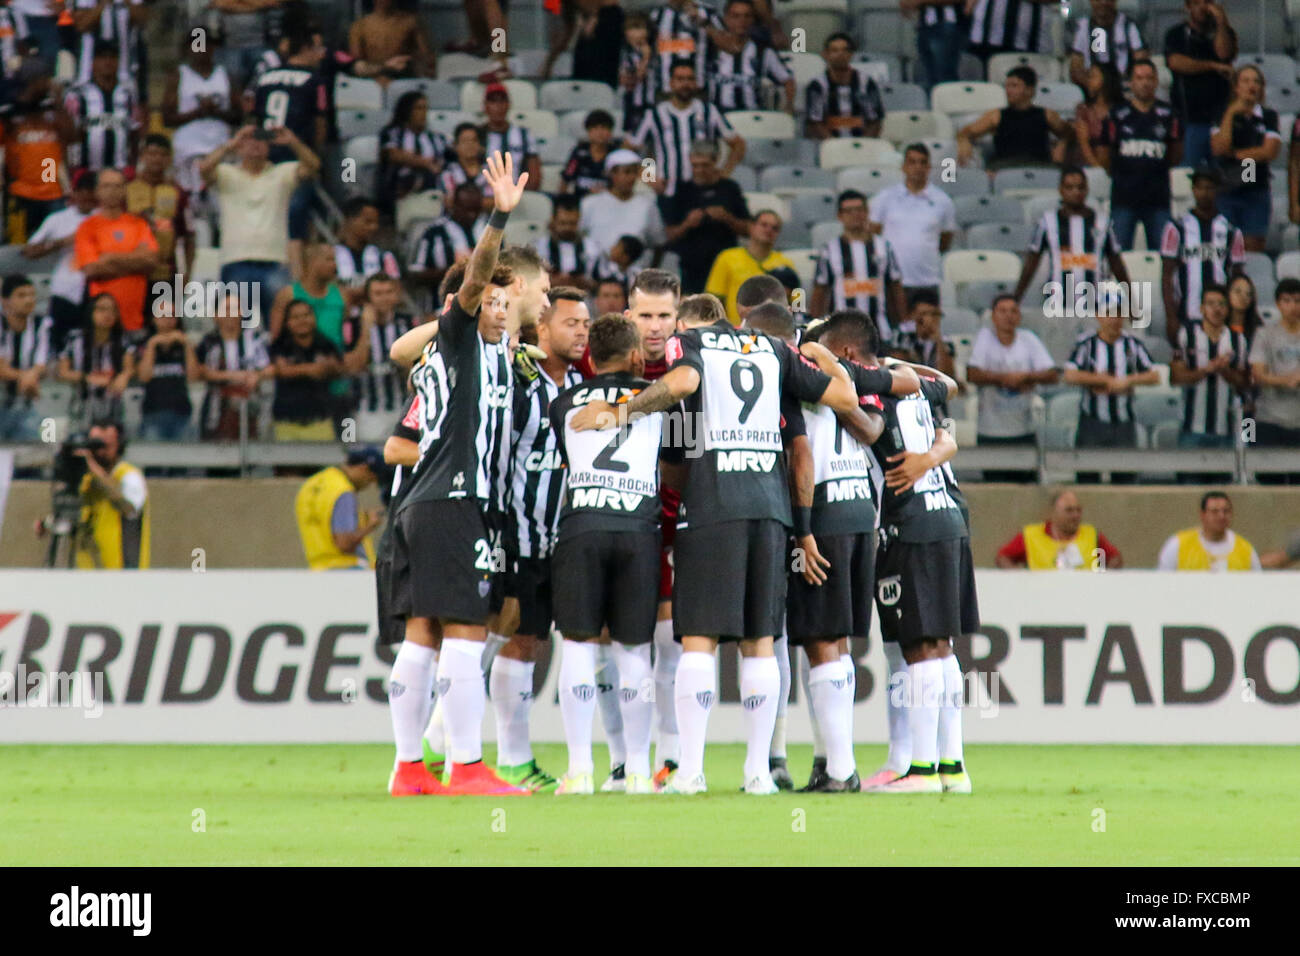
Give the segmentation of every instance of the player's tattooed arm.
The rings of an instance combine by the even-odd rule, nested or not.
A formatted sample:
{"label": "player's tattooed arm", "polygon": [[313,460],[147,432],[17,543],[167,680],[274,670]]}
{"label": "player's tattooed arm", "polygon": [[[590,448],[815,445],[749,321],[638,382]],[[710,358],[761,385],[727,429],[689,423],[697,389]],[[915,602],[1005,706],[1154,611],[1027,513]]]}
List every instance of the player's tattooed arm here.
{"label": "player's tattooed arm", "polygon": [[617,409],[605,402],[590,402],[571,418],[571,427],[576,431],[609,429],[633,420],[637,417],[666,410],[698,390],[700,383],[699,372],[687,365],[678,365]]}
{"label": "player's tattooed arm", "polygon": [[473,315],[477,313],[485,290],[495,272],[504,235],[504,217],[512,211],[521,199],[530,175],[525,171],[515,181],[512,154],[495,151],[486,160],[485,179],[492,194],[494,211],[468,262],[463,283],[457,295],[458,301],[466,313]]}

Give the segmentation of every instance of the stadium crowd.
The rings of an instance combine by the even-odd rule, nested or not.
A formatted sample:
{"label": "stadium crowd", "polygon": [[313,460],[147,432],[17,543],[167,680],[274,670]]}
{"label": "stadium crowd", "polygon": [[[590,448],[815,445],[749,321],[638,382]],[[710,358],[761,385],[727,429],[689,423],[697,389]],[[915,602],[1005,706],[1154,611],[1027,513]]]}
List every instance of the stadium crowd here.
{"label": "stadium crowd", "polygon": [[[451,266],[467,258],[491,208],[484,156],[507,151],[529,182],[508,241],[535,246],[556,283],[581,289],[596,315],[625,308],[629,284],[648,265],[679,273],[684,294],[715,293],[737,324],[746,309],[736,290],[755,274],[779,279],[801,324],[849,306],[873,318],[887,353],[932,362],[970,386],[950,411],[971,418],[979,444],[1034,444],[1045,431],[1080,448],[1300,446],[1300,139],[1294,137],[1296,62],[1284,53],[1245,56],[1234,10],[1202,0],[1139,4],[1090,0],[1063,24],[1056,5],[1015,0],[906,0],[803,12],[770,0],[730,0],[716,8],[685,0],[641,8],[594,0],[559,3],[549,52],[534,58],[495,0],[469,2],[468,41],[436,50],[424,17],[408,3],[380,0],[342,21],[298,0],[217,0],[181,38],[174,65],[143,39],[161,4],[12,2],[0,8],[6,209],[0,360],[0,441],[35,441],[42,420],[126,418],[130,433],[153,440],[320,439],[380,436],[403,409],[408,385],[387,357],[392,342],[440,308],[433,291]],[[1033,478],[1005,470],[985,478]]]}

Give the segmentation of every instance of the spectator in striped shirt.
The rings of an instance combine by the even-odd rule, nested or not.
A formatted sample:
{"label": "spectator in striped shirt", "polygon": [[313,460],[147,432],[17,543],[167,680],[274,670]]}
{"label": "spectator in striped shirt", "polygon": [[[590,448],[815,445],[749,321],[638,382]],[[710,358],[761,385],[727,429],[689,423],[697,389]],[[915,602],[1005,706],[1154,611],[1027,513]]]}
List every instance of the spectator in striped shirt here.
{"label": "spectator in striped shirt", "polygon": [[[1159,384],[1159,373],[1141,340],[1123,330],[1124,317],[1106,314],[1097,316],[1097,332],[1080,337],[1065,367],[1064,379],[1069,384],[1081,386],[1082,398],[1075,446],[1081,448],[1135,448],[1137,443],[1132,397],[1135,387]],[[1113,474],[1112,483],[1130,483],[1134,476]],[[1096,483],[1096,474],[1080,474],[1080,482]]]}
{"label": "spectator in striped shirt", "polygon": [[805,92],[806,137],[819,140],[835,137],[879,137],[885,111],[879,90],[873,79],[850,63],[857,47],[849,35],[841,32],[831,34],[825,41],[822,55],[827,65],[826,71],[811,80]]}
{"label": "spectator in striped shirt", "polygon": [[541,162],[532,134],[527,128],[512,124],[509,119],[510,102],[508,90],[503,83],[489,83],[485,89],[483,110],[486,115],[486,121],[483,128],[483,138],[486,154],[490,155],[498,151],[512,156],[516,176],[527,171],[529,178],[525,189],[541,190]]}
{"label": "spectator in striped shirt", "polygon": [[455,263],[468,259],[486,223],[481,211],[483,205],[481,192],[477,184],[473,181],[460,184],[454,191],[448,211],[427,228],[416,244],[414,253],[408,267],[407,277],[410,282],[427,288],[422,306],[429,312],[437,312],[442,303],[434,302],[434,294],[448,269]]}
{"label": "spectator in striped shirt", "polygon": [[1050,53],[1052,44],[1051,29],[1052,18],[1058,15],[1059,0],[967,0],[966,7],[970,20],[970,52],[986,61],[993,53],[1006,52]]}
{"label": "spectator in striped shirt", "polygon": [[337,279],[344,292],[349,307],[359,306],[365,298],[364,285],[366,280],[373,275],[383,274],[394,280],[400,279],[401,274],[396,255],[373,242],[380,229],[379,209],[373,201],[365,197],[352,197],[342,205],[343,220],[338,233],[339,242],[334,246]]}
{"label": "spectator in striped shirt", "polygon": [[1249,384],[1250,374],[1245,336],[1227,327],[1228,293],[1222,285],[1206,285],[1202,291],[1200,321],[1186,321],[1180,327],[1170,368],[1170,384],[1184,386],[1184,411],[1179,437],[1179,447],[1233,447],[1235,425],[1232,407],[1238,400],[1238,393]]}
{"label": "spectator in striped shirt", "polygon": [[[199,416],[200,436],[201,440],[236,441],[240,439],[240,407],[255,397],[259,382],[271,376],[270,363],[265,337],[259,327],[243,327],[238,294],[233,293],[217,305],[213,329],[200,340],[195,353],[199,363],[199,378],[207,384]],[[258,414],[254,407],[247,416],[249,438],[258,438]]]}
{"label": "spectator in striped shirt", "polygon": [[52,319],[36,315],[36,292],[31,280],[26,275],[8,275],[0,286],[0,382],[0,442],[31,442],[39,439],[39,419],[33,402],[40,397],[41,382],[51,357]]}
{"label": "spectator in striped shirt", "polygon": [[613,141],[614,118],[608,111],[599,109],[589,112],[583,123],[588,139],[575,145],[561,174],[560,195],[571,194],[580,200],[587,195],[608,188],[608,179],[605,169],[606,160],[615,147]]}
{"label": "spectator in striped shirt", "polygon": [[79,44],[77,82],[85,84],[91,80],[94,59],[99,56],[101,46],[112,47],[116,58],[114,68],[119,81],[133,86],[143,98],[147,98],[148,84],[144,69],[146,61],[143,55],[142,28],[148,18],[150,5],[141,0],[72,0],[65,5],[70,9]]}
{"label": "spectator in striped shirt", "polygon": [[441,176],[441,187],[444,195],[454,195],[461,184],[472,183],[479,190],[481,210],[485,212],[491,208],[493,202],[487,181],[481,132],[478,127],[470,123],[461,123],[456,126],[453,133],[452,150],[455,158],[448,162]]}
{"label": "spectator in striped shirt", "polygon": [[1275,298],[1281,320],[1261,326],[1251,347],[1249,358],[1255,382],[1261,387],[1256,406],[1255,441],[1262,445],[1300,448],[1300,280],[1288,277],[1281,280],[1276,287]]}
{"label": "spectator in striped shirt", "polygon": [[102,292],[91,297],[87,304],[86,321],[82,328],[70,333],[59,361],[57,378],[78,388],[73,417],[81,426],[101,418],[109,418],[120,421],[122,416],[122,397],[135,372],[135,350],[122,326],[119,305],[111,293]]}
{"label": "spectator in striped shirt", "polygon": [[624,40],[620,51],[619,68],[619,84],[623,107],[623,132],[628,135],[634,135],[639,127],[646,111],[656,103],[656,62],[649,38],[650,25],[648,16],[639,11],[631,11],[626,14],[623,29]]}
{"label": "spectator in striped shirt", "polygon": [[[955,346],[942,336],[942,313],[939,295],[931,290],[918,290],[909,297],[907,317],[900,325],[888,354],[901,359],[933,368],[955,379]],[[964,384],[959,382],[959,390],[964,390]]]}
{"label": "spectator in striped shirt", "polygon": [[1069,80],[1082,87],[1088,71],[1095,62],[1112,64],[1121,75],[1127,75],[1133,62],[1150,58],[1150,53],[1136,23],[1118,10],[1116,0],[1091,0],[1091,15],[1077,20],[1069,61]]}
{"label": "spectator in striped shirt", "polygon": [[380,133],[380,199],[388,206],[409,194],[435,188],[444,166],[448,145],[442,134],[427,129],[427,98],[421,93],[412,89],[399,97],[390,122]]}
{"label": "spectator in striped shirt", "polygon": [[417,324],[413,316],[400,308],[402,292],[399,282],[386,274],[373,274],[364,281],[362,304],[344,321],[343,334],[344,352],[343,373],[351,378],[354,391],[354,405],[361,412],[394,414],[403,410],[407,404],[404,376],[399,374],[389,355],[393,343]]}
{"label": "spectator in striped shirt", "polygon": [[86,81],[72,88],[65,97],[64,108],[75,124],[78,132],[78,140],[69,149],[69,164],[75,168],[85,168],[97,171],[106,168],[126,169],[134,163],[139,133],[141,126],[136,88],[131,81],[122,79],[118,70],[118,51],[114,44],[105,42],[95,45],[92,72]]}
{"label": "spectator in striped shirt", "polygon": [[600,257],[600,249],[594,241],[580,233],[580,201],[574,196],[559,196],[555,201],[547,235],[536,240],[537,252],[550,267],[551,286],[573,286],[589,293],[594,287],[594,270]]}
{"label": "spectator in striped shirt", "polygon": [[731,53],[740,53],[742,42],[729,34],[721,18],[715,9],[693,0],[670,0],[666,5],[652,10],[649,15],[649,33],[655,56],[654,65],[656,89],[670,89],[672,73],[676,67],[684,64],[692,67],[697,78],[706,76],[708,47],[710,42]]}
{"label": "spectator in striped shirt", "polygon": [[867,314],[876,324],[884,341],[891,341],[895,327],[904,319],[906,310],[901,271],[890,242],[881,235],[873,235],[869,227],[866,196],[856,190],[846,190],[838,196],[837,217],[843,227],[842,235],[828,241],[818,254],[808,314],[819,317],[848,308],[855,308]]}
{"label": "spectator in striped shirt", "polygon": [[772,100],[764,96],[764,80],[784,90],[784,109],[793,115],[795,108],[795,77],[771,45],[760,43],[753,37],[756,19],[754,0],[728,0],[723,15],[728,34],[742,45],[739,52],[729,52],[710,40],[708,58],[709,99],[721,110],[756,110],[768,108]]}
{"label": "spectator in striped shirt", "polygon": [[957,81],[960,55],[966,39],[963,29],[966,0],[900,0],[900,8],[905,16],[918,14],[917,33],[917,53],[923,68],[923,83],[928,93],[937,83]]}
{"label": "spectator in striped shirt", "polygon": [[1191,174],[1194,207],[1166,225],[1160,247],[1162,259],[1162,291],[1166,317],[1166,336],[1173,345],[1184,322],[1200,320],[1201,293],[1205,287],[1227,284],[1231,277],[1244,274],[1245,242],[1242,233],[1218,209],[1216,200],[1220,173],[1212,167],[1202,167]]}

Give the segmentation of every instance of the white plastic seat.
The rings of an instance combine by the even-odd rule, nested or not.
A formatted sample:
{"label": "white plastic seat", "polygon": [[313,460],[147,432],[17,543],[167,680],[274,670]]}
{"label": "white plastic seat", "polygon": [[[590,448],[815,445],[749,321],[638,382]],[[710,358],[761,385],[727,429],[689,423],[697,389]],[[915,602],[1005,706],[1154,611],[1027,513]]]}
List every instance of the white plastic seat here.
{"label": "white plastic seat", "polygon": [[811,289],[816,270],[817,256],[817,249],[803,247],[805,248],[783,249],[783,254],[793,262],[796,272],[805,288]]}
{"label": "white plastic seat", "polygon": [[1072,117],[1076,106],[1083,101],[1083,95],[1079,87],[1069,83],[1040,83],[1034,97],[1035,105],[1054,111],[1062,115],[1068,122]]}
{"label": "white plastic seat", "polygon": [[951,118],[946,114],[934,111],[899,112],[887,112],[882,123],[881,137],[897,145],[902,146],[908,143],[929,138],[952,139],[955,135]]}
{"label": "white plastic seat", "polygon": [[347,140],[378,134],[388,122],[389,114],[381,110],[336,110],[336,121],[340,139]]}
{"label": "white plastic seat", "polygon": [[956,284],[979,281],[1017,281],[1021,270],[1021,259],[1016,254],[1002,250],[982,249],[950,251],[942,256],[943,279]]}
{"label": "white plastic seat", "polygon": [[931,109],[948,114],[981,113],[994,109],[999,109],[1007,105],[1005,91],[1000,84],[985,82],[968,82],[959,81],[936,84],[931,91]]}
{"label": "white plastic seat", "polygon": [[758,111],[730,111],[725,114],[727,120],[737,134],[744,138],[791,139],[795,137],[796,131],[794,117],[784,112],[756,110]]}
{"label": "white plastic seat", "polygon": [[431,109],[427,111],[426,126],[429,130],[441,133],[450,140],[453,135],[455,127],[466,122],[477,125],[476,116],[472,113],[460,110],[437,110]]}
{"label": "white plastic seat", "polygon": [[774,193],[766,192],[745,192],[745,200],[752,220],[761,210],[770,209],[778,213],[784,222],[791,218],[789,202],[783,197]]}
{"label": "white plastic seat", "polygon": [[397,201],[395,215],[397,231],[404,236],[411,224],[418,220],[429,220],[438,218],[443,212],[443,198],[440,192],[429,190],[410,194]]}
{"label": "white plastic seat", "polygon": [[354,160],[359,166],[378,163],[380,159],[379,152],[379,140],[377,135],[372,134],[368,135],[360,135],[347,138],[343,146],[343,156]]}
{"label": "white plastic seat", "polygon": [[868,164],[884,165],[901,163],[901,156],[890,142],[881,138],[852,137],[822,140],[819,151],[819,166],[826,169],[831,169]]}
{"label": "white plastic seat", "polygon": [[597,109],[609,110],[614,108],[616,101],[614,90],[606,84],[598,81],[565,79],[547,81],[540,86],[538,104],[541,108],[557,112],[580,109],[592,110]]}
{"label": "white plastic seat", "polygon": [[393,79],[385,91],[386,108],[391,111],[403,94],[416,90],[424,95],[429,109],[458,109],[460,105],[460,88],[455,84],[445,80],[426,78]]}
{"label": "white plastic seat", "polygon": [[1053,56],[1045,54],[1019,52],[997,53],[988,59],[987,76],[988,82],[1001,85],[1011,69],[1021,66],[1029,66],[1036,72],[1040,81],[1051,82],[1059,80],[1062,74],[1060,62]]}
{"label": "white plastic seat", "polygon": [[838,171],[836,183],[837,193],[853,188],[868,196],[872,196],[880,191],[903,181],[903,173],[896,165],[886,166],[861,166],[844,168]]}
{"label": "white plastic seat", "polygon": [[778,192],[787,189],[820,188],[831,189],[835,187],[835,172],[818,168],[792,165],[773,165],[765,168],[759,175],[759,188],[765,191]]}
{"label": "white plastic seat", "polygon": [[376,80],[339,75],[335,81],[334,102],[336,110],[382,110],[384,106],[384,96],[382,87]]}

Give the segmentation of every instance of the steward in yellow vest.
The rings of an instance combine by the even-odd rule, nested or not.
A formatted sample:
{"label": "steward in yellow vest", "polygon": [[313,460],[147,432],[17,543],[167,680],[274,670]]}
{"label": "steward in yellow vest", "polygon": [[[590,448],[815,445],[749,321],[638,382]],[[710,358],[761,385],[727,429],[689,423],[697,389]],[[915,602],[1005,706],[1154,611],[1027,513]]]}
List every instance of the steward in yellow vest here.
{"label": "steward in yellow vest", "polygon": [[1093,554],[1098,546],[1098,534],[1094,525],[1080,524],[1073,538],[1061,540],[1049,535],[1046,522],[1024,526],[1023,530],[1027,567],[1031,570],[1073,569],[1078,570],[1090,570],[1093,564]]}
{"label": "steward in yellow vest", "polygon": [[150,525],[146,483],[141,470],[119,458],[123,445],[120,427],[115,422],[96,423],[89,431],[89,439],[102,443],[93,452],[86,452],[87,472],[82,478],[79,489],[82,504],[75,546],[75,566],[84,569],[148,569],[150,562]]}
{"label": "steward in yellow vest", "polygon": [[1158,570],[1199,571],[1239,571],[1258,570],[1262,567],[1257,553],[1248,541],[1230,529],[1233,516],[1232,502],[1224,492],[1211,491],[1201,498],[1200,526],[1177,532],[1167,539],[1160,552],[1157,564]]}
{"label": "steward in yellow vest", "polygon": [[370,536],[381,521],[378,511],[361,513],[357,505],[356,493],[374,483],[383,469],[382,456],[375,448],[365,448],[350,453],[344,466],[329,466],[307,479],[298,491],[295,501],[295,512],[307,562],[312,570],[365,569],[374,567],[374,549]]}

